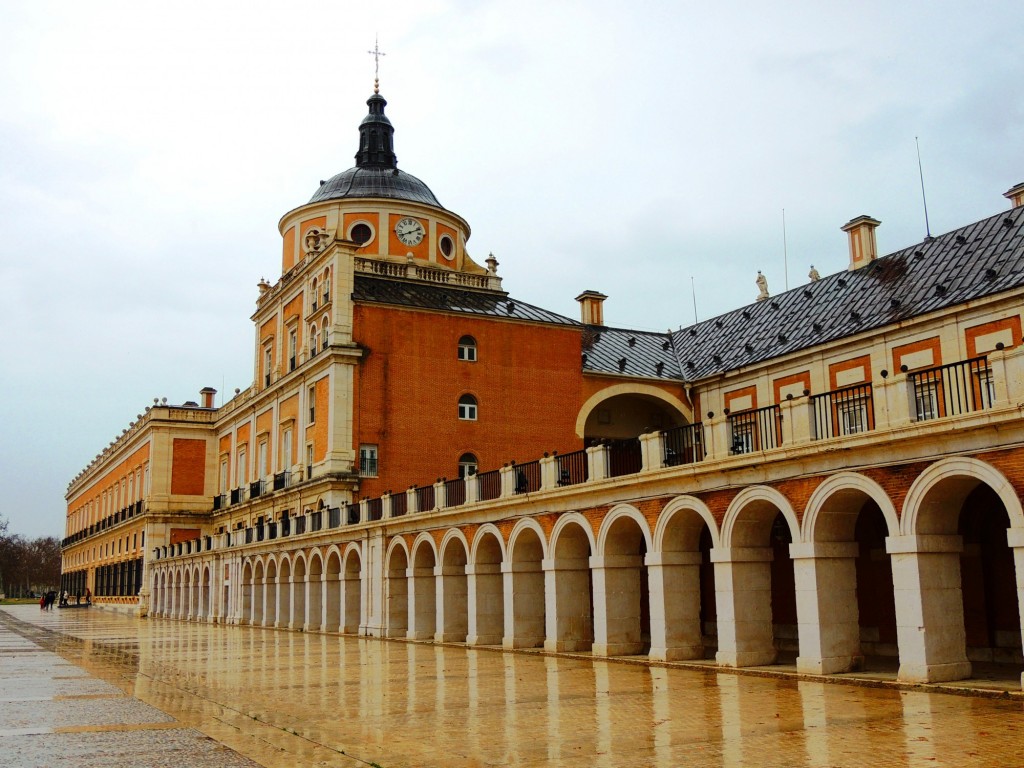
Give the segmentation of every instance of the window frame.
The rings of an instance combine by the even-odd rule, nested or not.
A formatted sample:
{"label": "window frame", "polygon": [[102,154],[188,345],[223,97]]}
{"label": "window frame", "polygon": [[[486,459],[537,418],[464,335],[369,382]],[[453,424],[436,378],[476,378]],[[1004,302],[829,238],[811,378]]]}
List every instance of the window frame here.
{"label": "window frame", "polygon": [[463,335],[458,342],[458,350],[457,354],[458,360],[466,362],[478,362],[478,345],[476,339],[470,335]]}
{"label": "window frame", "polygon": [[471,394],[467,393],[460,396],[458,403],[458,419],[464,421],[478,421],[479,417],[479,404],[477,398]]}

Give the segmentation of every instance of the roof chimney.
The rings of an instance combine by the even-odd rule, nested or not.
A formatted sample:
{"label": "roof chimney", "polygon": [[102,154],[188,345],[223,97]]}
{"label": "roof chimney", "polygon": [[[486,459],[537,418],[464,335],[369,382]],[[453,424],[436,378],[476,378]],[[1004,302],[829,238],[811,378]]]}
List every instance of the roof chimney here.
{"label": "roof chimney", "polygon": [[205,387],[200,391],[202,406],[204,408],[214,408],[214,397],[218,391],[210,387]]}
{"label": "roof chimney", "polygon": [[866,215],[860,215],[841,227],[841,230],[848,233],[849,241],[850,263],[848,269],[851,271],[868,265],[877,258],[877,248],[874,230],[881,222]]}
{"label": "roof chimney", "polygon": [[603,303],[607,296],[597,291],[587,290],[575,298],[581,305],[581,322],[588,325],[603,326]]}
{"label": "roof chimney", "polygon": [[1013,187],[1004,194],[1004,197],[1008,198],[1011,202],[1011,207],[1015,208],[1024,206],[1024,182],[1022,182]]}

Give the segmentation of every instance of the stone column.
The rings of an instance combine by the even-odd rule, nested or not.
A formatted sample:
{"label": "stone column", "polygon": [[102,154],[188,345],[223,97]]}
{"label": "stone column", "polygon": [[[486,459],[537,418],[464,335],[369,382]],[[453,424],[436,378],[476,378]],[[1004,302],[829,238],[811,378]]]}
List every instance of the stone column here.
{"label": "stone column", "polygon": [[361,562],[361,576],[360,581],[363,624],[360,628],[360,634],[366,636],[383,637],[386,622],[385,609],[385,550],[384,529],[377,526],[364,540]]}
{"label": "stone column", "polygon": [[466,475],[463,479],[465,490],[465,503],[470,504],[478,502],[480,498],[479,487],[479,479],[475,473]]}
{"label": "stone column", "polygon": [[589,479],[591,482],[607,479],[610,475],[610,452],[607,446],[600,445],[598,446],[592,446],[586,449],[588,465]]}
{"label": "stone column", "polygon": [[406,491],[407,501],[407,514],[413,514],[419,511],[418,506],[418,495],[414,486]]}
{"label": "stone column", "polygon": [[859,550],[856,542],[817,542],[790,544],[790,555],[794,562],[794,568],[800,654],[797,659],[798,672],[821,675],[849,671],[862,667],[863,657],[860,647],[860,632],[856,585],[856,558]]}
{"label": "stone column", "polygon": [[[1012,548],[1014,557],[1015,567],[1018,610],[1022,629],[1022,640],[1024,640],[1024,529],[1018,528],[1010,528],[1007,532],[1008,545]],[[1022,674],[1021,683],[1024,689],[1024,674]]]}
{"label": "stone column", "polygon": [[715,658],[720,665],[738,667],[774,664],[777,656],[773,641],[771,598],[771,563],[773,555],[771,547],[743,548],[712,548],[711,557],[715,570],[716,600],[719,649]]}
{"label": "stone column", "polygon": [[650,658],[663,661],[703,659],[704,651],[700,618],[700,567],[702,560],[701,551],[687,552],[653,552],[646,555],[650,601],[651,645]]}
{"label": "stone column", "polygon": [[594,640],[592,651],[595,656],[615,656],[639,654],[642,649],[640,634],[641,591],[640,586],[640,569],[642,562],[640,555],[607,555],[590,557],[589,561],[593,576]]}
{"label": "stone column", "polygon": [[649,472],[663,468],[664,464],[664,438],[662,432],[656,431],[642,434],[639,437],[641,448],[641,472]]}
{"label": "stone column", "polygon": [[540,490],[550,490],[558,487],[558,466],[556,456],[545,456],[539,460],[541,479]]}
{"label": "stone column", "polygon": [[800,445],[809,443],[813,438],[811,425],[812,421],[810,410],[811,408],[809,398],[805,397],[784,400],[779,404],[781,420],[781,444],[787,446]]}
{"label": "stone column", "polygon": [[968,678],[971,673],[971,665],[966,656],[966,643],[960,574],[960,554],[963,548],[962,539],[957,535],[890,536],[886,540],[886,551],[891,554],[900,663],[898,679],[910,682],[940,682]]}

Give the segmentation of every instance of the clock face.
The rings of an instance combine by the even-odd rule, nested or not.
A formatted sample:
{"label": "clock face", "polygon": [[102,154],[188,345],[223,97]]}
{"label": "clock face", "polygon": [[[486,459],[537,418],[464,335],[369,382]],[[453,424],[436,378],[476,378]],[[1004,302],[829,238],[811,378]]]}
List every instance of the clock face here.
{"label": "clock face", "polygon": [[425,230],[421,222],[413,218],[406,217],[397,222],[395,229],[396,236],[404,244],[410,246],[418,245],[423,239],[425,235]]}

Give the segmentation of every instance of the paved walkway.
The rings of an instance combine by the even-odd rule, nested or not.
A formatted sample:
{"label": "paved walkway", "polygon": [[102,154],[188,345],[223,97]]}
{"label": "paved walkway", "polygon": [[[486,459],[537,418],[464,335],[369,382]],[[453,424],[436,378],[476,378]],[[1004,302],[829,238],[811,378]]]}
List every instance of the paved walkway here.
{"label": "paved walkway", "polygon": [[80,766],[207,765],[320,766],[592,766],[872,766],[1024,766],[1024,705],[1019,695],[1000,699],[672,668],[457,647],[159,620],[138,620],[97,609],[48,612],[21,606],[0,610],[0,762],[5,766],[55,765]]}

